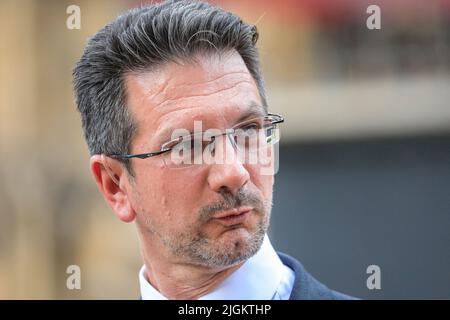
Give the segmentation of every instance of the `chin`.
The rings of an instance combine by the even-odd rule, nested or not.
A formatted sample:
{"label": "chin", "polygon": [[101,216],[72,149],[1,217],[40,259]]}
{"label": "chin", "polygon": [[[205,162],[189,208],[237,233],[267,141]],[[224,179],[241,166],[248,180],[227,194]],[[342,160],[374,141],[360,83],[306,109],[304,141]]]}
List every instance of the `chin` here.
{"label": "chin", "polygon": [[217,241],[214,249],[216,258],[216,262],[222,261],[217,265],[224,266],[233,266],[250,258],[258,251],[262,244],[264,238],[264,234],[251,234],[246,228],[237,228],[235,229],[229,230],[222,234],[220,240]]}

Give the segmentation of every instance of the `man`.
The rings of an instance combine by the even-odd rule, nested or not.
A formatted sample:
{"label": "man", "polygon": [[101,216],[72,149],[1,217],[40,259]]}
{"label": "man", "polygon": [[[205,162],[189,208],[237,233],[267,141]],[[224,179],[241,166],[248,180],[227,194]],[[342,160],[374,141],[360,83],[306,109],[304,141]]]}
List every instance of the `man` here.
{"label": "man", "polygon": [[[274,250],[266,234],[271,211],[278,124],[284,121],[281,116],[269,114],[256,46],[258,35],[256,28],[243,22],[235,15],[203,2],[170,1],[131,10],[99,31],[89,42],[74,71],[75,95],[91,157],[90,167],[99,189],[117,216],[124,222],[136,221],[144,264],[139,274],[142,299],[340,299],[348,297],[329,289],[310,276],[295,259]],[[262,160],[264,154],[269,156],[269,165]]]}

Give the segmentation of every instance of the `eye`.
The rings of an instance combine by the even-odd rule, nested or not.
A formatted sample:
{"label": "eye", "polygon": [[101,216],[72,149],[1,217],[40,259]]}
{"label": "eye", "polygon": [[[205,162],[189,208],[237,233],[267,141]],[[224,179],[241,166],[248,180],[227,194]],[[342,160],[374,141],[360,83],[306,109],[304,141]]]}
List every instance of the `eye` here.
{"label": "eye", "polygon": [[179,137],[176,139],[172,140],[168,142],[167,142],[161,146],[161,151],[175,148],[178,145],[183,142],[183,137]]}
{"label": "eye", "polygon": [[194,149],[196,142],[196,138],[191,136],[186,136],[181,139],[177,145],[177,148],[181,148],[186,151],[190,151],[190,150]]}
{"label": "eye", "polygon": [[254,134],[259,129],[261,129],[261,125],[260,124],[255,122],[256,123],[253,123],[247,124],[241,127],[240,129],[244,131],[245,133],[250,134]]}

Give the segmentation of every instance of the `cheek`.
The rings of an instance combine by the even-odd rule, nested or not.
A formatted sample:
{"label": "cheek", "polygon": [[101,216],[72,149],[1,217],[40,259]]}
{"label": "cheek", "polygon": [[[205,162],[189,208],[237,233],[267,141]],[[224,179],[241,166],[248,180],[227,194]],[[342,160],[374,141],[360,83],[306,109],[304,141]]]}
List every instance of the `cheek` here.
{"label": "cheek", "polygon": [[263,194],[264,198],[268,199],[272,197],[272,194],[274,182],[274,176],[272,175],[261,174],[260,167],[256,166],[248,168],[252,182],[261,192]]}
{"label": "cheek", "polygon": [[273,190],[274,178],[274,176],[266,175],[267,176],[262,176],[262,181],[263,189],[262,191],[266,199],[271,199]]}
{"label": "cheek", "polygon": [[190,171],[165,170],[163,169],[151,172],[147,168],[147,172],[142,175],[139,184],[139,193],[138,206],[147,214],[151,214],[151,219],[159,224],[172,224],[173,228],[180,224],[185,224],[193,219],[198,218],[196,213],[200,204],[198,199],[202,194],[202,177]]}

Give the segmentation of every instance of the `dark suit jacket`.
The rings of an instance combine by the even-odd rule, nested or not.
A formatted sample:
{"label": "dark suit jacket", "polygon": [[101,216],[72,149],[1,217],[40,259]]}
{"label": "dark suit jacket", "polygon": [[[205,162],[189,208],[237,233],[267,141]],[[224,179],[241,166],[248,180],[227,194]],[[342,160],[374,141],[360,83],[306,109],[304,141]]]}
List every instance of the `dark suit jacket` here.
{"label": "dark suit jacket", "polygon": [[295,275],[294,285],[290,296],[289,300],[345,300],[354,299],[356,298],[335,291],[330,289],[321,283],[308,273],[299,261],[288,255],[278,252],[278,255],[283,263],[294,271]]}

